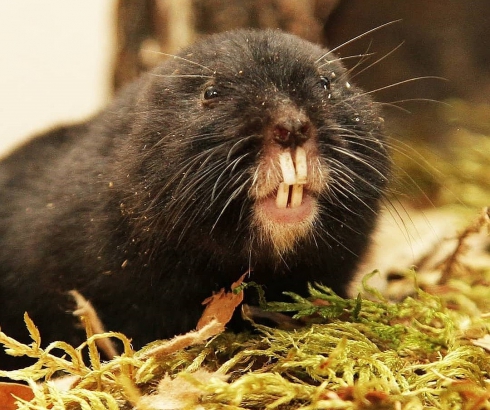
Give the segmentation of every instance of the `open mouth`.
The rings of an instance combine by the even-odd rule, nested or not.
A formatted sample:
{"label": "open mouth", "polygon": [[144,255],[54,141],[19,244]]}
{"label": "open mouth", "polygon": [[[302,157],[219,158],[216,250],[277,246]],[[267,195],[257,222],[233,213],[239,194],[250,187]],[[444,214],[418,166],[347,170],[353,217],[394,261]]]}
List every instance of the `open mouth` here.
{"label": "open mouth", "polygon": [[310,195],[303,193],[303,199],[301,205],[294,207],[278,208],[273,197],[268,197],[262,200],[257,204],[261,209],[266,218],[271,221],[284,224],[289,224],[302,222],[310,218],[314,211],[316,202],[314,198]]}
{"label": "open mouth", "polygon": [[306,151],[301,147],[297,147],[294,151],[292,156],[290,149],[279,153],[279,162],[283,180],[279,185],[276,193],[269,196],[263,199],[257,204],[263,211],[267,219],[280,223],[296,223],[301,222],[309,218],[314,211],[316,200],[305,187],[308,177]]}

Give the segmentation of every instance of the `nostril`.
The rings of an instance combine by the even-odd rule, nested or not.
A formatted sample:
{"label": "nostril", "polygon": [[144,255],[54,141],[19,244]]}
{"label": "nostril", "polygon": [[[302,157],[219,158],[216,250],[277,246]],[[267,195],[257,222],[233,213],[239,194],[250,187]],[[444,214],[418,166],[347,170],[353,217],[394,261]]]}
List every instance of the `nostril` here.
{"label": "nostril", "polygon": [[283,143],[289,143],[289,141],[291,137],[291,131],[282,125],[277,125],[274,127],[273,134],[274,132],[274,137],[278,142]]}
{"label": "nostril", "polygon": [[303,123],[300,129],[300,133],[305,136],[309,133],[310,127],[311,126],[307,123]]}
{"label": "nostril", "polygon": [[282,145],[296,145],[300,144],[304,142],[309,138],[310,132],[310,122],[297,118],[293,119],[289,118],[275,124],[273,128],[273,136],[274,140]]}

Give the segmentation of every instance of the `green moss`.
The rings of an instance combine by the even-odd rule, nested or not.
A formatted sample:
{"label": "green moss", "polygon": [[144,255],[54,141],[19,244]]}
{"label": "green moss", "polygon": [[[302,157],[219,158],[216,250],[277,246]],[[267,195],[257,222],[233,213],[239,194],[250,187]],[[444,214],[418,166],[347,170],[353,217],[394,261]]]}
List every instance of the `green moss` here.
{"label": "green moss", "polygon": [[[140,395],[154,391],[157,381],[168,375],[176,381],[183,380],[192,384],[198,391],[197,400],[203,409],[226,408],[244,409],[267,408],[355,409],[368,408],[463,408],[468,395],[478,395],[486,406],[490,406],[486,384],[490,374],[489,354],[481,348],[472,345],[465,335],[472,327],[488,334],[490,319],[448,309],[444,300],[451,300],[451,295],[441,298],[419,290],[416,295],[397,304],[381,299],[342,299],[323,286],[315,285],[310,288],[312,299],[303,299],[291,293],[291,303],[270,303],[267,308],[295,313],[307,323],[303,328],[289,331],[257,325],[255,335],[222,333],[204,345],[193,346],[173,353],[162,359],[144,358],[144,352],[132,352],[127,341],[125,354],[107,363],[101,363],[93,357],[92,367],[84,366],[79,351],[59,342],[44,350],[39,348],[40,340],[32,323],[27,320],[34,342],[31,346],[21,345],[1,334],[0,340],[17,353],[40,358],[37,366],[7,374],[15,379],[30,380],[44,377],[48,379],[62,368],[66,373],[79,376],[80,380],[75,388],[67,392],[59,392],[50,382],[36,388],[36,397],[33,403],[22,403],[20,408],[31,409],[47,407],[56,403],[73,408],[86,408],[101,409],[121,407],[138,400]],[[216,377],[204,382],[192,376],[203,370]],[[53,357],[49,353],[54,346],[67,352],[65,359]],[[480,289],[475,289],[476,296],[474,310],[480,296]],[[325,306],[313,301],[319,299],[329,304]],[[469,288],[465,298],[470,301],[472,296]],[[88,346],[93,346],[93,337],[88,340]],[[124,336],[111,334],[117,337],[124,340]]]}

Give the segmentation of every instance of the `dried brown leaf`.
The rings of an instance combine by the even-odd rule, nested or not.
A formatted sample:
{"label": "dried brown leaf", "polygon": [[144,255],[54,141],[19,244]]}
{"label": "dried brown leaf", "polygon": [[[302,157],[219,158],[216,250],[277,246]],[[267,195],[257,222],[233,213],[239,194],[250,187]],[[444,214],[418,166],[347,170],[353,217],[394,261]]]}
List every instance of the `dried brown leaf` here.
{"label": "dried brown leaf", "polygon": [[206,299],[203,303],[206,307],[197,325],[198,330],[202,328],[213,320],[216,320],[224,326],[230,321],[237,306],[241,304],[243,300],[243,291],[236,293],[233,292],[235,288],[241,285],[247,273],[245,273],[231,286],[232,292],[227,292],[223,288],[217,293]]}

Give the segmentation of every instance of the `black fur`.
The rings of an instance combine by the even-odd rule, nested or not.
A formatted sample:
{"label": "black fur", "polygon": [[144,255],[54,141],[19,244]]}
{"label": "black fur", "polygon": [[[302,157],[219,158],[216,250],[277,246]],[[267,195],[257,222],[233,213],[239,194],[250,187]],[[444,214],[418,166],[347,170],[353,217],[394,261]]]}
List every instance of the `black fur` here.
{"label": "black fur", "polygon": [[[368,243],[388,174],[389,164],[376,105],[359,89],[346,85],[347,73],[336,57],[317,46],[278,31],[237,31],[213,36],[188,48],[127,88],[101,114],[82,124],[60,128],[35,138],[0,163],[0,327],[7,334],[25,341],[26,331],[21,317],[26,310],[40,329],[44,343],[61,338],[76,345],[85,338],[71,312],[72,302],[66,292],[74,288],[93,303],[107,329],[123,332],[132,338],[135,347],[194,328],[202,310],[201,302],[214,291],[227,287],[251,267],[249,279],[265,285],[268,300],[281,299],[281,292],[288,290],[305,294],[307,282],[320,281],[343,295],[355,268]],[[274,108],[286,97],[305,112],[317,132],[317,147],[322,161],[330,168],[330,178],[318,199],[320,212],[311,234],[279,260],[267,243],[259,241],[250,219],[255,200],[248,194],[253,172],[263,150],[265,129],[273,120]],[[219,93],[219,98],[207,102],[202,94],[211,83]],[[0,368],[14,366],[5,356],[0,356]],[[322,76],[330,80],[330,90],[326,89]]]}

